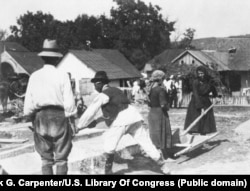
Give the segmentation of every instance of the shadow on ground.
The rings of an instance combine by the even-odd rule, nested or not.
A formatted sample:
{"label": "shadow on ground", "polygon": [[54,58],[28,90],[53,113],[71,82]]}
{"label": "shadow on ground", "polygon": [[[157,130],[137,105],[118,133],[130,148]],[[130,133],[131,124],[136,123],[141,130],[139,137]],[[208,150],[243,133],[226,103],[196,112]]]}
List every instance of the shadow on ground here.
{"label": "shadow on ground", "polygon": [[134,155],[134,157],[135,158],[131,159],[116,158],[115,163],[120,164],[126,164],[126,167],[117,171],[114,172],[115,175],[128,174],[162,174],[159,166],[151,159],[142,155],[137,154],[139,155]]}
{"label": "shadow on ground", "polygon": [[221,140],[211,141],[207,143],[206,143],[200,147],[190,152],[185,155],[188,158],[186,158],[178,163],[179,164],[181,164],[188,161],[193,159],[203,154],[207,153],[211,151],[215,148],[219,146],[224,142],[229,142],[229,140],[225,139],[226,140]]}

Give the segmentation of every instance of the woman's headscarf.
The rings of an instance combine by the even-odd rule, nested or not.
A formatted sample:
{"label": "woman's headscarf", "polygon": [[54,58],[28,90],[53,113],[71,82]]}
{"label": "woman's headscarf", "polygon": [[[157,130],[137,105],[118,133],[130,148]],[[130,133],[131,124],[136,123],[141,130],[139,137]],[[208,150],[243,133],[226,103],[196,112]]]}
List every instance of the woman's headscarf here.
{"label": "woman's headscarf", "polygon": [[204,73],[206,75],[208,75],[208,73],[207,69],[203,66],[198,66],[196,69],[197,74],[199,70],[200,71]]}
{"label": "woman's headscarf", "polygon": [[210,76],[209,76],[207,68],[203,66],[198,66],[196,69],[196,74],[198,78],[198,71],[200,71],[204,73],[204,80],[208,80]]}
{"label": "woman's headscarf", "polygon": [[163,80],[161,79],[165,78],[165,73],[163,71],[159,70],[155,70],[152,74],[151,76],[151,80],[154,81]]}

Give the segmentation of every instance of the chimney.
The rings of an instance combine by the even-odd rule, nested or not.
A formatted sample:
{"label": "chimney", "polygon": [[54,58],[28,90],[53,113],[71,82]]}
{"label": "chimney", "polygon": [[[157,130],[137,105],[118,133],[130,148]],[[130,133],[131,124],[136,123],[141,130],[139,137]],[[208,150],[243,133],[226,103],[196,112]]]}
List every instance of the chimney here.
{"label": "chimney", "polygon": [[86,40],[87,50],[91,50],[91,41],[90,40]]}
{"label": "chimney", "polygon": [[228,53],[232,54],[230,53],[236,53],[237,48],[233,47],[229,49],[228,48]]}

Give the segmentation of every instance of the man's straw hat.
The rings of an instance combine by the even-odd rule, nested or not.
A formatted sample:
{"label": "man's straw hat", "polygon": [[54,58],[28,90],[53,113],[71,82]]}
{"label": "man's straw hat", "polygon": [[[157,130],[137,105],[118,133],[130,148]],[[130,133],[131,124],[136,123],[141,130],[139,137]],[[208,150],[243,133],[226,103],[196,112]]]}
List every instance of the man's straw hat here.
{"label": "man's straw hat", "polygon": [[63,55],[59,52],[59,48],[57,44],[56,40],[45,39],[43,45],[43,51],[38,54],[38,56],[45,57],[63,57]]}

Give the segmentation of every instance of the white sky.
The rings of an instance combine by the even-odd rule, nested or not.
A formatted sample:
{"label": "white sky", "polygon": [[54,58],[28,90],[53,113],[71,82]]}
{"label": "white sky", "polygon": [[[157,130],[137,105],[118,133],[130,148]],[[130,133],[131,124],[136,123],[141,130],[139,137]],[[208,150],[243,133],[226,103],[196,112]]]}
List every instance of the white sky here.
{"label": "white sky", "polygon": [[[225,37],[233,35],[239,35],[250,34],[250,0],[142,0],[148,5],[149,1],[154,5],[158,5],[162,8],[161,13],[171,21],[176,20],[177,24],[175,25],[177,33],[173,34],[172,38],[184,32],[188,28],[194,28],[196,31],[195,38],[212,37]],[[0,0],[0,29],[8,30],[10,25],[16,25],[16,19],[29,11],[35,13],[39,10],[45,13],[49,13],[53,15],[55,19],[63,21],[70,20],[74,20],[78,15],[85,14],[97,16],[105,13],[108,17],[111,7],[117,5],[111,0]]]}

